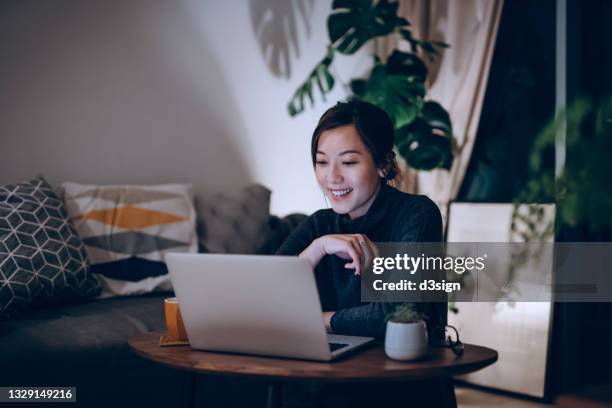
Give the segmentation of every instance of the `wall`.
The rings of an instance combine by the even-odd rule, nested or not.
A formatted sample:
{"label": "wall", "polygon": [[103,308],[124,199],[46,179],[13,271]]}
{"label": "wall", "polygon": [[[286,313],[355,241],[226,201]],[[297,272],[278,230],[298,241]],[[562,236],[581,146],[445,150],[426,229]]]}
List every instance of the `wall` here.
{"label": "wall", "polygon": [[[333,102],[345,96],[344,88],[338,85],[328,100],[294,119],[286,114],[286,104],[293,92],[324,53],[327,41],[326,20],[332,0],[261,0],[220,2],[188,0],[74,1],[9,0],[0,2],[0,184],[21,181],[42,172],[53,185],[65,180],[96,183],[137,183],[192,182],[199,193],[235,188],[256,180],[273,190],[272,211],[282,215],[293,211],[312,212],[325,204],[315,182],[309,156],[310,135],[321,113]],[[370,60],[364,52],[357,57],[340,59],[336,71],[345,79],[365,71]]]}

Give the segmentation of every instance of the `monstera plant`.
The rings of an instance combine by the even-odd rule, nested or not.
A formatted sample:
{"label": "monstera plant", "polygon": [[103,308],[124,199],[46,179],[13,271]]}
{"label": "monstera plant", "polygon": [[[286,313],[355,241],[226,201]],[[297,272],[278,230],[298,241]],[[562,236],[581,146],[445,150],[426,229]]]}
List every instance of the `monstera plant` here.
{"label": "monstera plant", "polygon": [[351,97],[373,103],[386,111],[393,121],[396,131],[396,149],[412,168],[428,170],[438,167],[449,169],[452,163],[452,128],[450,118],[445,109],[438,103],[424,100],[426,92],[425,87],[428,71],[426,66],[416,52],[421,49],[432,61],[441,48],[449,47],[446,43],[425,41],[413,38],[408,20],[397,15],[398,2],[386,0],[333,0],[332,12],[327,21],[329,40],[326,55],[313,69],[306,80],[296,91],[288,105],[289,115],[294,116],[304,111],[307,102],[314,106],[316,89],[324,101],[336,82],[330,68],[337,54],[352,55],[373,39],[388,36],[399,36],[410,44],[410,53],[394,49],[385,62],[374,55],[373,66],[367,78],[354,79],[350,81]]}

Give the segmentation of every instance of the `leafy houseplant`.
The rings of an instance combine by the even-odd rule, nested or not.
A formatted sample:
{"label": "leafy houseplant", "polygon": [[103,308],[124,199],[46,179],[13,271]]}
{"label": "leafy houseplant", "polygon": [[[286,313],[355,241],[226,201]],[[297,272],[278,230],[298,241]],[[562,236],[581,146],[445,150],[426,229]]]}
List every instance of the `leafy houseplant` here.
{"label": "leafy houseplant", "polygon": [[413,38],[408,20],[397,15],[398,2],[389,0],[333,0],[332,12],[327,21],[329,41],[326,54],[310,73],[304,83],[298,87],[288,105],[289,115],[294,116],[304,111],[307,99],[314,106],[314,90],[318,89],[322,99],[333,89],[336,81],[330,69],[336,54],[352,55],[373,39],[388,36],[399,36],[410,44],[411,52],[403,52],[395,48],[385,63],[374,55],[374,65],[366,79],[353,79],[349,84],[353,98],[373,103],[387,112],[393,121],[396,132],[396,149],[410,166],[416,169],[429,170],[438,167],[449,169],[452,163],[452,128],[449,114],[439,103],[424,100],[428,69],[416,52],[420,49],[432,60],[441,48],[448,47],[446,43],[425,41]]}
{"label": "leafy houseplant", "polygon": [[395,311],[387,317],[387,322],[385,340],[385,351],[388,357],[398,360],[412,360],[420,358],[427,353],[428,338],[426,325],[422,318],[426,317],[421,313],[414,310],[414,305],[409,303],[404,303],[396,307]]}
{"label": "leafy houseplant", "polygon": [[[584,100],[578,100],[542,131],[535,140],[533,149],[530,156],[530,170],[531,176],[526,187],[515,201],[511,223],[511,238],[526,242],[540,243],[539,248],[543,246],[543,242],[552,237],[556,228],[563,226],[575,227],[579,225],[588,231],[596,234],[611,227],[612,201],[612,161],[610,157],[612,150],[612,98],[608,98],[602,103]],[[564,128],[566,132],[565,146],[567,154],[567,159],[562,173],[555,179],[551,171],[545,171],[545,162],[543,158],[554,150],[556,135],[559,130]],[[536,253],[532,255],[527,248],[514,256],[508,272],[508,281],[513,282],[516,270],[525,264],[534,256],[538,256],[540,251],[536,246]],[[536,203],[538,202],[555,202],[557,207],[555,221],[546,221],[542,208],[535,205],[528,205],[526,211],[520,211],[521,203]]]}
{"label": "leafy houseplant", "polygon": [[[555,202],[558,206],[556,221],[557,225],[577,226],[582,223],[590,232],[610,227],[612,208],[612,162],[609,157],[612,152],[612,98],[608,98],[606,102],[600,104],[583,100],[579,100],[546,127],[536,140],[530,158],[530,171],[532,175],[525,189],[518,198],[512,220],[512,234],[518,234],[524,241],[532,241],[542,239],[552,234],[553,225],[544,226],[538,225],[541,215],[534,209],[528,214],[519,214],[517,208],[518,204],[534,202]],[[567,159],[562,174],[555,180],[551,174],[544,171],[543,153],[554,148],[556,134],[561,127],[565,127]],[[528,227],[520,230],[521,225]]]}

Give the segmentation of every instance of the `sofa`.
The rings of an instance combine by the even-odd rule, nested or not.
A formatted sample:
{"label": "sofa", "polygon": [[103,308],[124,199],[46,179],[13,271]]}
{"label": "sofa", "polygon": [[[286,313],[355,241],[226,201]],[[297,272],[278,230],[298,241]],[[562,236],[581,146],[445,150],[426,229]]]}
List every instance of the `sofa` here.
{"label": "sofa", "polygon": [[[104,299],[95,298],[68,301],[31,308],[0,322],[0,386],[76,386],[77,403],[68,405],[92,407],[127,406],[173,407],[187,404],[188,393],[194,392],[186,373],[153,363],[138,356],[128,347],[127,340],[132,336],[150,331],[165,330],[163,300],[174,295],[171,291],[158,291],[137,296],[121,296]],[[232,403],[232,398],[238,394],[231,390],[236,385],[218,378],[207,376],[198,376],[195,393],[197,404],[209,406],[240,406],[245,402],[238,399]],[[298,213],[281,218],[269,214],[267,233],[255,253],[272,255],[291,231],[305,216]],[[240,383],[241,396],[247,395],[254,405],[265,405],[265,387],[254,381]]]}

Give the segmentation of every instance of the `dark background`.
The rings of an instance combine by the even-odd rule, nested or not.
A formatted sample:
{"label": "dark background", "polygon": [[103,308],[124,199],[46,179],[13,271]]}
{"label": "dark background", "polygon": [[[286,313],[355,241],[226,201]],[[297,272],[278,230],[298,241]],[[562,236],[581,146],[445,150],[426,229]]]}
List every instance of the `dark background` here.
{"label": "dark background", "polygon": [[[472,158],[458,196],[458,202],[513,202],[526,184],[529,176],[527,160],[534,138],[554,116],[555,98],[555,60],[556,0],[505,0],[479,127]],[[611,366],[611,303],[555,303],[554,308],[553,328],[550,345],[547,383],[548,393],[562,393],[573,392],[588,385],[609,383]],[[579,96],[598,101],[612,97],[612,0],[592,0],[584,1],[568,0],[567,61],[567,87],[568,105]],[[612,219],[609,227],[594,232],[583,226],[571,227],[561,224],[556,231],[556,240],[567,242],[590,241],[611,241]],[[554,150],[546,154],[545,171],[554,174]],[[571,151],[567,151],[567,161],[572,160]]]}

